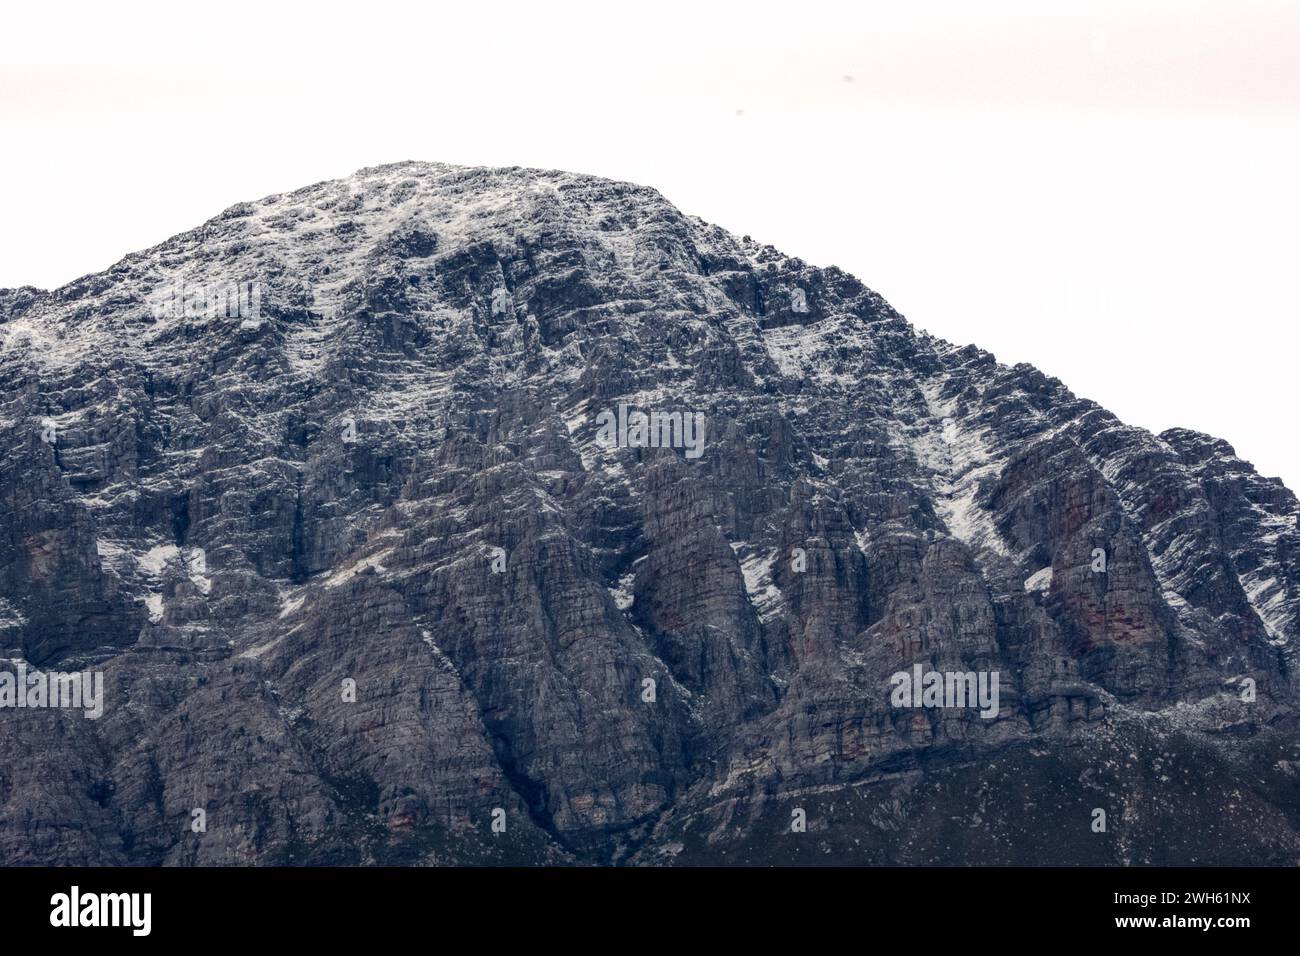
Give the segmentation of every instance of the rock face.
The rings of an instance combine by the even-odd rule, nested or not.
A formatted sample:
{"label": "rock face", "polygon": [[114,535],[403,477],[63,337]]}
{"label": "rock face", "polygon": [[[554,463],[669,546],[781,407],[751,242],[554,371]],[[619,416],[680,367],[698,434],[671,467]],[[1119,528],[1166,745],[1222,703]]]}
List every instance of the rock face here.
{"label": "rock face", "polygon": [[[402,163],[233,207],[199,228],[57,290],[0,290],[0,639],[7,670],[103,673],[102,717],[70,707],[0,707],[0,861],[6,864],[563,863],[1300,863],[1300,754],[1296,734],[1300,543],[1297,497],[1205,434],[1134,429],[1039,371],[922,334],[849,274],[811,266],[679,212],[651,189],[566,173]],[[896,676],[930,672],[997,679],[997,706],[900,706]],[[637,412],[655,413],[653,441],[636,429]]]}

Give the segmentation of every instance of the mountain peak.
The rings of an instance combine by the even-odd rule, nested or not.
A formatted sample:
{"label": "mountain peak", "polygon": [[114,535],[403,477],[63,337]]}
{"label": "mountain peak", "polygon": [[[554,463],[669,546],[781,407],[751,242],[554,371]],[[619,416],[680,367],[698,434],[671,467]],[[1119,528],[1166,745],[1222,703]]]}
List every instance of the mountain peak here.
{"label": "mountain peak", "polygon": [[[198,227],[57,290],[0,292],[0,532],[0,645],[36,667],[95,667],[106,674],[106,713],[53,734],[39,710],[0,725],[0,746],[48,739],[54,779],[11,789],[0,844],[6,862],[28,861],[50,811],[21,795],[59,791],[93,821],[55,849],[63,862],[608,861],[788,861],[797,848],[760,839],[788,825],[791,800],[818,807],[837,860],[866,852],[874,862],[1047,862],[1034,834],[1088,830],[1055,787],[1080,777],[1081,748],[1097,768],[1172,752],[1225,772],[1192,798],[1174,781],[1096,771],[1086,798],[1174,806],[1175,823],[1139,822],[1123,845],[1069,846],[1060,860],[1169,859],[1170,833],[1198,826],[1223,836],[1209,851],[1233,860],[1296,855],[1300,834],[1286,823],[1263,848],[1217,817],[1228,788],[1260,813],[1277,813],[1275,791],[1226,772],[1237,758],[1269,767],[1293,739],[1300,546],[1295,495],[1240,463],[1227,444],[1182,429],[1152,437],[1033,368],[918,333],[879,295],[837,268],[821,269],[683,214],[652,189],[570,172],[399,162],[234,206]],[[878,819],[931,819],[942,791],[982,769],[1033,787],[1033,828],[1006,818],[955,846],[898,843]],[[951,707],[895,692],[930,673],[966,675],[998,700]],[[170,797],[201,788],[226,838],[184,843]],[[88,804],[73,754],[103,753],[115,796]],[[511,841],[480,839],[497,809],[510,818]]]}

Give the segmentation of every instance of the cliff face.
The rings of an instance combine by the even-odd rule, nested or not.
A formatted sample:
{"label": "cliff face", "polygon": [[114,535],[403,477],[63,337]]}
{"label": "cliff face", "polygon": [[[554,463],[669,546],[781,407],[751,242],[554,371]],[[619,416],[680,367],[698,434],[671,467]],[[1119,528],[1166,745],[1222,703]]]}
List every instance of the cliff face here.
{"label": "cliff face", "polygon": [[[651,189],[565,173],[402,163],[234,207],[199,228],[56,291],[0,290],[0,645],[15,668],[103,672],[103,717],[56,708],[0,708],[0,862],[12,863],[893,862],[1300,862],[1295,636],[1300,605],[1300,506],[1280,481],[1261,477],[1224,442],[1181,428],[1156,436],[1125,424],[1044,374],[921,334],[851,275],[806,264],[682,214]],[[896,707],[894,674],[927,671],[998,675],[996,716],[972,707]],[[637,448],[636,412],[657,413],[654,441]]]}

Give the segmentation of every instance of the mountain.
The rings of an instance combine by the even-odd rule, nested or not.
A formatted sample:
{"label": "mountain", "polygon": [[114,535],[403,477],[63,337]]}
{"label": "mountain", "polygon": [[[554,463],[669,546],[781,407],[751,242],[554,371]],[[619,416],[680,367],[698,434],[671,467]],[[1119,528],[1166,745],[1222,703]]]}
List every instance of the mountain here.
{"label": "mountain", "polygon": [[1260,476],[1223,441],[1180,428],[1156,436],[1125,424],[1044,373],[921,333],[862,283],[682,214],[652,189],[564,172],[401,163],[233,207],[201,226],[57,290],[0,290],[0,644],[14,688],[52,672],[102,674],[101,716],[71,706],[0,708],[0,861],[6,864],[729,863],[1300,863],[1296,632],[1300,607],[1300,504],[1279,480]]}

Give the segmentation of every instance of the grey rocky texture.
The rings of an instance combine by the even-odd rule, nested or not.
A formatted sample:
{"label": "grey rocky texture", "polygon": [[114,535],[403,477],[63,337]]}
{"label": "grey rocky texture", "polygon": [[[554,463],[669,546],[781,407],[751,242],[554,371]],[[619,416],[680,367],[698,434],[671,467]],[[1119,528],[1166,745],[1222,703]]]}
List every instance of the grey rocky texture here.
{"label": "grey rocky texture", "polygon": [[[1156,436],[1125,424],[1040,371],[920,333],[852,275],[803,262],[679,212],[652,189],[569,173],[402,163],[233,207],[202,226],[55,291],[0,289],[0,647],[16,666],[105,672],[105,715],[96,721],[70,710],[0,709],[0,862],[10,864],[561,863],[1300,863],[1300,784],[1295,637],[1300,609],[1300,506],[1279,480],[1261,477],[1224,442],[1181,428]],[[1001,711],[894,708],[889,675],[917,664],[940,671],[998,671]],[[672,448],[611,448],[597,440],[597,414],[618,407],[704,413],[708,439],[698,459]],[[258,316],[171,315],[155,308],[171,284],[261,283]],[[806,810],[807,833],[789,831],[794,808]],[[1093,808],[1107,809],[1107,832],[1092,832]]]}

